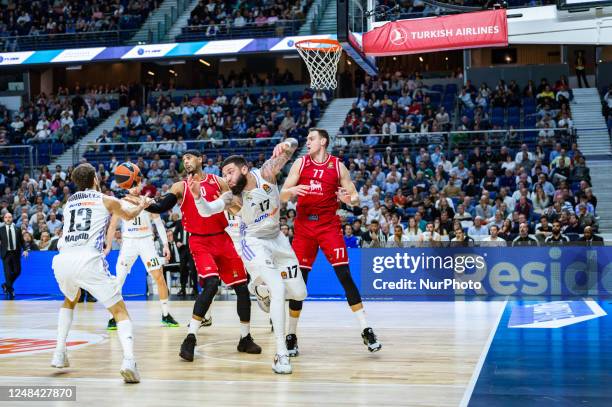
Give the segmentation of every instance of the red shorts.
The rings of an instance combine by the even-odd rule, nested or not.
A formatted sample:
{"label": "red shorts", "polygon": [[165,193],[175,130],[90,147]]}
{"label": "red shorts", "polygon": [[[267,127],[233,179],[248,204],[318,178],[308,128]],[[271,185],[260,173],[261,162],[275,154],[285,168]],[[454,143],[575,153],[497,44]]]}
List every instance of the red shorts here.
{"label": "red shorts", "polygon": [[348,264],[348,255],[342,231],[342,226],[338,217],[314,220],[304,219],[296,219],[294,223],[294,238],[292,244],[295,253],[302,268],[311,269],[320,247],[329,262],[334,266]]}
{"label": "red shorts", "polygon": [[212,276],[218,276],[228,286],[246,282],[247,278],[246,272],[242,261],[235,249],[233,242],[227,233],[224,232],[219,234],[209,236],[195,235],[189,235],[189,245],[190,251],[193,257],[198,277],[203,279]]}

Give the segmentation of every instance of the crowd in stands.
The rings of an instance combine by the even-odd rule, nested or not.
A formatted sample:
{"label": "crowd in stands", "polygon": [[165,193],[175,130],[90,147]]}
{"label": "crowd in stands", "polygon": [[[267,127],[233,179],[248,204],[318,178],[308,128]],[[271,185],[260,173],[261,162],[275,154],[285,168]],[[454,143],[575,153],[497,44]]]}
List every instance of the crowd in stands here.
{"label": "crowd in stands", "polygon": [[[108,152],[114,148],[103,144],[114,142],[137,142],[143,144],[133,145],[131,151],[134,156],[141,156],[147,159],[159,153],[163,158],[175,154],[179,155],[188,148],[188,142],[199,141],[197,146],[201,148],[215,148],[227,145],[221,140],[228,139],[235,139],[228,147],[241,146],[245,148],[257,146],[269,146],[272,140],[278,140],[286,137],[305,138],[308,128],[312,127],[328,102],[328,96],[322,91],[312,92],[308,89],[291,94],[266,88],[259,94],[252,94],[248,91],[237,90],[229,95],[222,88],[215,92],[207,91],[202,94],[197,90],[191,95],[185,94],[177,103],[170,93],[162,93],[143,108],[132,101],[126,114],[119,117],[111,133],[104,132],[89,148],[92,152]],[[160,187],[162,182],[158,177],[152,177],[154,186]]]}
{"label": "crowd in stands", "polygon": [[158,7],[161,1],[149,0],[121,0],[117,1],[105,0],[97,0],[89,2],[85,2],[78,0],[61,0],[55,1],[43,0],[19,2],[19,1],[10,0],[1,3],[0,8],[1,15],[0,36],[28,36],[62,34],[73,34],[135,28],[143,22],[151,11]]}
{"label": "crowd in stands", "polygon": [[[460,132],[469,131],[508,130],[504,137],[508,143],[518,146],[524,137],[535,135],[543,146],[551,147],[560,137],[573,134],[573,123],[570,105],[573,95],[566,78],[562,77],[553,84],[543,78],[537,86],[530,80],[522,89],[514,79],[507,83],[501,79],[493,90],[484,82],[477,88],[469,79],[459,91],[456,84],[426,86],[417,74],[405,75],[400,72],[382,74],[378,79],[366,77],[364,83],[360,85],[359,96],[348,113],[340,132],[344,135],[362,135],[366,137],[351,137],[347,142],[353,147],[372,146],[389,141],[408,140],[410,136],[397,133],[442,133],[452,130]],[[470,142],[480,135],[454,134],[453,143]],[[516,134],[518,128],[533,128],[539,130],[525,134]],[[390,135],[382,138],[371,134]]]}
{"label": "crowd in stands", "polygon": [[0,145],[39,145],[43,143],[62,144],[61,150],[72,144],[103,120],[114,110],[118,108],[118,101],[110,95],[118,94],[119,90],[106,87],[82,88],[78,85],[73,89],[60,87],[56,94],[49,94],[41,93],[28,103],[22,104],[19,110],[10,112],[6,109],[0,109]]}
{"label": "crowd in stands", "polygon": [[[513,138],[511,129],[499,137],[485,133],[468,133],[462,141],[427,133],[448,131],[451,126],[448,110],[443,105],[449,92],[455,97],[457,92],[437,86],[427,86],[416,76],[403,76],[399,74],[384,74],[379,78],[367,78],[360,88],[360,95],[352,107],[333,145],[335,153],[343,158],[359,190],[362,207],[345,212],[345,233],[355,245],[362,246],[451,241],[460,233],[460,239],[489,240],[493,234],[508,242],[525,240],[533,244],[542,243],[551,236],[557,221],[564,240],[577,240],[585,233],[596,233],[598,225],[596,212],[597,200],[592,190],[589,168],[572,135],[571,113],[568,106],[573,94],[563,77],[552,85],[544,78],[537,87],[531,82],[521,89],[516,82],[500,81],[492,92],[485,84],[477,88],[469,82],[460,90],[458,103],[463,115],[457,130],[487,130],[493,128],[488,112],[499,107],[509,113],[514,106],[536,116],[537,137]],[[565,132],[545,132],[556,127],[565,127]],[[533,101],[533,113],[525,107],[526,101]],[[467,110],[474,113],[469,118],[466,114]]]}
{"label": "crowd in stands", "polygon": [[[44,44],[49,45],[64,38],[64,42],[71,40],[63,35],[73,35],[77,38],[93,41],[104,41],[107,33],[118,32],[122,30],[133,30],[139,28],[146,19],[149,14],[161,4],[161,0],[97,0],[89,2],[85,2],[78,0],[40,0],[20,2],[13,0],[0,3],[0,48],[5,51],[18,51],[24,49],[29,49],[34,45],[45,48]],[[96,33],[96,36],[83,36],[89,33]]]}
{"label": "crowd in stands", "polygon": [[221,37],[229,34],[238,35],[256,35],[257,31],[263,34],[281,36],[290,34],[294,32],[287,33],[284,29],[290,29],[294,31],[302,24],[309,9],[313,2],[312,0],[294,0],[287,2],[279,0],[264,1],[208,0],[201,0],[191,13],[188,25],[182,31],[184,35],[202,34],[206,37]]}

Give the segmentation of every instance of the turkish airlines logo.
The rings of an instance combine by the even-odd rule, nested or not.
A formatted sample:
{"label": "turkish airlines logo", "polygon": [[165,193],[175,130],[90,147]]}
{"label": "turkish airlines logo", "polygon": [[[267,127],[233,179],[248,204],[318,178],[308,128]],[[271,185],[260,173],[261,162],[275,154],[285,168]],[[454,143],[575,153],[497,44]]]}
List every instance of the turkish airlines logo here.
{"label": "turkish airlines logo", "polygon": [[404,29],[400,27],[396,27],[391,31],[390,40],[391,44],[395,45],[396,46],[400,46],[406,43],[408,39],[408,33]]}

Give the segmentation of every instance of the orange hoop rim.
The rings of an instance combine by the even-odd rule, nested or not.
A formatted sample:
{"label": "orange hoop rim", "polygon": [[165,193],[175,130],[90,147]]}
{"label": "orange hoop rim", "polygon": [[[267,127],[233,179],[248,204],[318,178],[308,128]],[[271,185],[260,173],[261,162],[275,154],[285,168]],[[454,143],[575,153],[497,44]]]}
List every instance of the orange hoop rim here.
{"label": "orange hoop rim", "polygon": [[[307,51],[330,52],[339,52],[342,48],[339,42],[335,40],[329,39],[305,39],[307,40],[302,40],[295,42],[294,47]],[[332,45],[329,47],[318,47],[304,46],[308,43],[313,44],[321,44]]]}

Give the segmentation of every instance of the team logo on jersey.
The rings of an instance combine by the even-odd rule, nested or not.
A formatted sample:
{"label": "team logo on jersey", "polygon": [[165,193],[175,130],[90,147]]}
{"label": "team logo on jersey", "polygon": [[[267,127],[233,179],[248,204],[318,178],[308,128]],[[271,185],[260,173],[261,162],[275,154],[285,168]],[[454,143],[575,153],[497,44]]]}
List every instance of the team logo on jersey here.
{"label": "team logo on jersey", "polygon": [[282,279],[287,279],[288,275],[287,276],[287,272],[283,271],[282,270],[281,275]]}
{"label": "team logo on jersey", "polygon": [[[55,330],[41,329],[6,329],[0,331],[0,358],[23,356],[52,351],[55,349],[57,333]],[[87,333],[80,331],[70,331],[70,339],[66,344],[69,349],[76,349],[103,341],[104,337],[100,335]]]}
{"label": "team logo on jersey", "polygon": [[236,278],[238,277],[238,272],[237,271],[233,271],[233,277]]}
{"label": "team logo on jersey", "polygon": [[264,183],[262,187],[266,193],[270,194],[271,190],[271,187],[269,185],[265,184]]}
{"label": "team logo on jersey", "polygon": [[321,182],[320,182],[316,180],[310,180],[310,192],[315,192],[313,193],[320,192],[322,193],[323,190]]}
{"label": "team logo on jersey", "polygon": [[328,169],[333,169],[335,165],[334,162],[329,162],[327,166]]}

